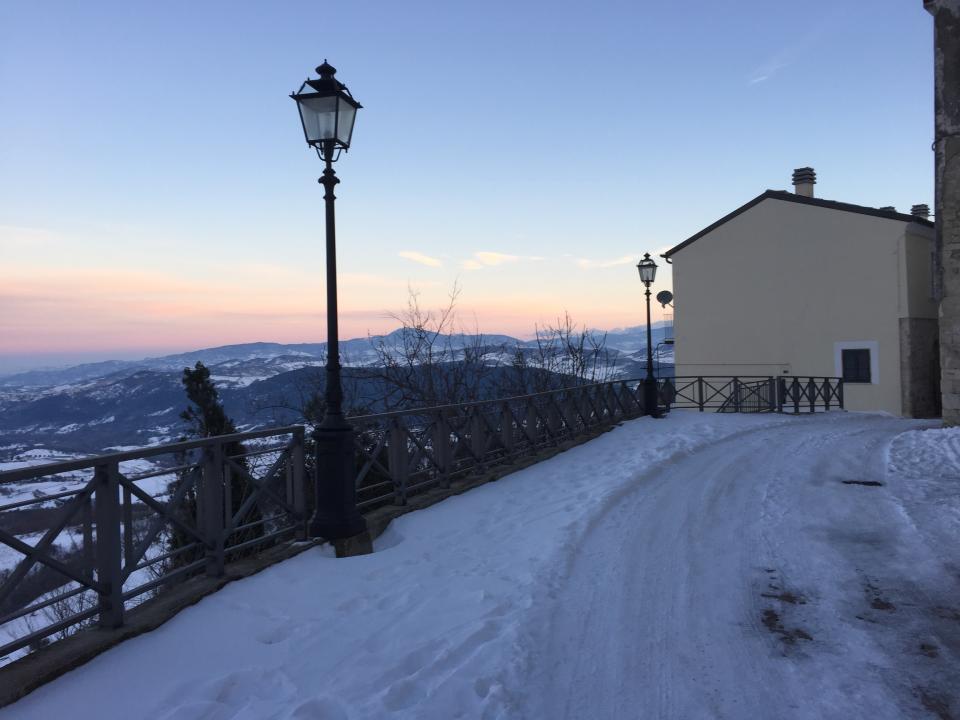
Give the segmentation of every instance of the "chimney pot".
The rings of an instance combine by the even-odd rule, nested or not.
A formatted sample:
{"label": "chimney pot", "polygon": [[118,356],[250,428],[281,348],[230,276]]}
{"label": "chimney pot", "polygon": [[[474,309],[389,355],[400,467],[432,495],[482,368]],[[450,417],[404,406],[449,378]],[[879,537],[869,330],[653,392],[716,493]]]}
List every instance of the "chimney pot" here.
{"label": "chimney pot", "polygon": [[795,194],[806,197],[814,197],[814,185],[816,182],[816,174],[813,168],[809,167],[795,169],[793,172],[792,181],[795,188]]}
{"label": "chimney pot", "polygon": [[910,214],[915,217],[923,219],[929,219],[930,213],[930,207],[926,204],[916,204],[911,207]]}

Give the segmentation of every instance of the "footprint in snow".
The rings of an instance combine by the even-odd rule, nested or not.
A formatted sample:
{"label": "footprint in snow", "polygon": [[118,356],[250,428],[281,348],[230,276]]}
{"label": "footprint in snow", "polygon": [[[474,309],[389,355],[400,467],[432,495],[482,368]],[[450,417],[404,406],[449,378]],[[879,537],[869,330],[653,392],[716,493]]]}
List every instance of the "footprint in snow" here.
{"label": "footprint in snow", "polygon": [[349,720],[349,715],[345,707],[337,701],[328,697],[314,697],[297,706],[289,717],[289,720]]}

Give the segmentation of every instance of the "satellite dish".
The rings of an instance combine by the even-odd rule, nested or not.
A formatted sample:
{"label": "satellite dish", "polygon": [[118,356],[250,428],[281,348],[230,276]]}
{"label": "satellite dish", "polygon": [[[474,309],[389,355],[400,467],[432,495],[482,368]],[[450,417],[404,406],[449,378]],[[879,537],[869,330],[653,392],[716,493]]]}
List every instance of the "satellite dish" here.
{"label": "satellite dish", "polygon": [[661,290],[656,296],[656,300],[664,307],[673,301],[674,297],[671,291],[667,290]]}

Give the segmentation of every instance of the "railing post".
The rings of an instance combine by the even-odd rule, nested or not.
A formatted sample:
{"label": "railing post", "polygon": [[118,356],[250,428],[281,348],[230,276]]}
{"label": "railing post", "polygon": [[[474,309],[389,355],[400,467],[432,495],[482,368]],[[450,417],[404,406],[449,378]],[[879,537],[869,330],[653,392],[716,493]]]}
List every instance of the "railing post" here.
{"label": "railing post", "polygon": [[783,413],[783,406],[786,399],[786,386],[785,379],[779,375],[777,378],[777,393],[776,400],[778,413]]}
{"label": "railing post", "polygon": [[774,413],[777,409],[777,385],[773,376],[768,376],[768,410]]}
{"label": "railing post", "polygon": [[296,512],[301,517],[298,522],[295,536],[298,541],[306,540],[308,536],[308,523],[309,519],[306,507],[305,484],[306,473],[305,458],[305,431],[302,426],[293,432],[293,441],[290,452],[290,457],[292,489],[292,504]]}
{"label": "railing post", "polygon": [[800,387],[799,378],[795,376],[792,379],[791,388],[792,400],[793,398],[794,413],[798,415],[800,406]]}
{"label": "railing post", "polygon": [[621,408],[614,383],[608,383],[607,388],[607,395],[610,411],[610,422],[613,423],[617,421],[621,413]]}
{"label": "railing post", "polygon": [[481,411],[479,407],[474,407],[470,420],[470,430],[471,450],[478,467],[483,468],[487,445],[487,431],[486,424],[481,416]]}
{"label": "railing post", "polygon": [[395,504],[400,505],[407,505],[407,490],[409,469],[408,464],[409,457],[407,447],[406,433],[397,418],[392,418],[389,431],[388,466],[394,486]]}
{"label": "railing post", "polygon": [[96,527],[96,562],[97,580],[104,588],[98,595],[99,625],[104,628],[117,628],[123,624],[124,606],[122,595],[122,562],[120,528],[121,524],[121,516],[119,498],[119,469],[117,461],[95,467],[96,486],[94,511]]}
{"label": "railing post", "polygon": [[591,419],[594,426],[601,425],[603,421],[602,411],[598,409],[596,400],[597,392],[597,388],[586,388],[580,392],[580,412],[585,424]]}
{"label": "railing post", "polygon": [[83,504],[82,518],[83,536],[83,557],[84,571],[89,573],[92,578],[97,571],[96,558],[96,547],[94,543],[94,508],[93,497],[89,496]]}
{"label": "railing post", "polygon": [[813,377],[808,378],[807,390],[809,405],[809,412],[814,414],[816,407],[816,388]]}
{"label": "railing post", "polygon": [[607,383],[604,387],[604,401],[607,408],[608,422],[612,424],[617,421],[618,409],[619,404],[617,401],[615,389],[613,383]]}
{"label": "railing post", "polygon": [[513,416],[509,407],[509,403],[505,402],[501,406],[501,418],[500,422],[501,442],[508,456],[512,456],[514,449],[514,439]]}
{"label": "railing post", "polygon": [[535,398],[527,398],[528,405],[526,415],[526,426],[528,433],[528,437],[533,437],[530,441],[532,449],[540,444],[540,434],[538,426],[538,415],[535,404]]}
{"label": "railing post", "polygon": [[226,540],[224,536],[224,519],[225,511],[229,513],[231,509],[225,507],[224,474],[224,451],[222,442],[212,440],[203,447],[202,472],[202,521],[203,535],[207,539],[206,560],[206,574],[211,577],[221,577],[224,573],[224,547]]}
{"label": "railing post", "polygon": [[736,377],[732,377],[732,383],[734,410],[735,413],[741,413],[740,380]]}
{"label": "railing post", "polygon": [[554,394],[551,399],[547,412],[547,425],[546,430],[548,431],[547,436],[551,438],[555,443],[558,442],[557,436],[559,435],[562,416],[561,412],[558,408],[559,404]]}
{"label": "railing post", "polygon": [[624,419],[629,419],[633,417],[633,408],[629,401],[630,392],[628,387],[624,381],[611,386],[613,390],[615,401],[619,410],[620,416]]}
{"label": "railing post", "polygon": [[442,488],[448,488],[450,484],[451,459],[452,454],[450,432],[444,410],[438,410],[435,416],[432,443],[433,454],[439,477],[439,483]]}
{"label": "railing post", "polygon": [[598,426],[604,425],[606,421],[604,390],[604,386],[595,386],[588,389],[586,392],[590,412],[594,415],[595,421]]}
{"label": "railing post", "polygon": [[830,399],[831,389],[830,385],[829,378],[824,378],[823,382],[822,391],[822,395],[824,402],[825,407],[825,411],[830,411]]}
{"label": "railing post", "polygon": [[638,412],[636,417],[643,417],[647,414],[646,412],[643,389],[643,384],[641,381],[630,393]]}
{"label": "railing post", "polygon": [[658,388],[659,394],[664,406],[664,412],[669,413],[673,404],[676,399],[676,389],[674,381],[669,378],[664,378]]}
{"label": "railing post", "polygon": [[702,376],[698,376],[697,381],[697,386],[698,404],[699,412],[704,412],[705,405],[704,402],[704,381]]}
{"label": "railing post", "polygon": [[122,489],[122,505],[121,505],[123,529],[123,561],[125,567],[131,567],[135,564],[134,555],[134,550],[135,546],[132,495],[128,487],[124,486]]}
{"label": "railing post", "polygon": [[629,393],[625,383],[621,383],[617,384],[611,383],[611,388],[614,400],[619,416],[624,419],[632,417],[630,406],[624,404],[624,395]]}
{"label": "railing post", "polygon": [[844,383],[842,378],[838,378],[838,403],[841,410],[845,408],[844,401]]}
{"label": "railing post", "polygon": [[577,387],[569,396],[562,407],[562,415],[567,432],[571,438],[579,434],[581,423],[584,429],[588,428],[589,417],[589,413],[584,414],[583,401],[583,390]]}
{"label": "railing post", "polygon": [[581,388],[577,388],[571,395],[567,404],[567,413],[566,411],[568,429],[571,437],[577,436],[581,431],[581,426],[584,431],[589,427],[590,417],[589,409],[585,410],[584,395],[585,391]]}

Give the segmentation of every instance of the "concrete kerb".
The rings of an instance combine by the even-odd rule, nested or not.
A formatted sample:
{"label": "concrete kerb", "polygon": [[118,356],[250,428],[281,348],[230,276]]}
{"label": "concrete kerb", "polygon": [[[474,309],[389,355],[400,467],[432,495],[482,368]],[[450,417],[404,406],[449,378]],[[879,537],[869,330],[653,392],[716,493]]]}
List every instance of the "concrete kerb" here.
{"label": "concrete kerb", "polygon": [[[69,637],[42,648],[0,669],[0,708],[13,703],[39,687],[80,666],[122,642],[157,628],[180,612],[231,582],[251,576],[277,563],[291,558],[325,542],[318,540],[278,545],[252,557],[243,559],[227,566],[225,575],[219,578],[195,577],[129,611],[122,627],[114,629],[86,628]],[[485,473],[466,477],[453,482],[449,488],[438,488],[413,496],[405,506],[384,506],[366,514],[368,531],[360,536],[333,543],[338,557],[346,557],[369,552],[373,541],[385,531],[393,519],[430,506],[538,463],[591,440],[616,427],[618,423],[592,430],[579,437],[545,449],[535,455],[516,459],[511,463],[498,466]]]}

